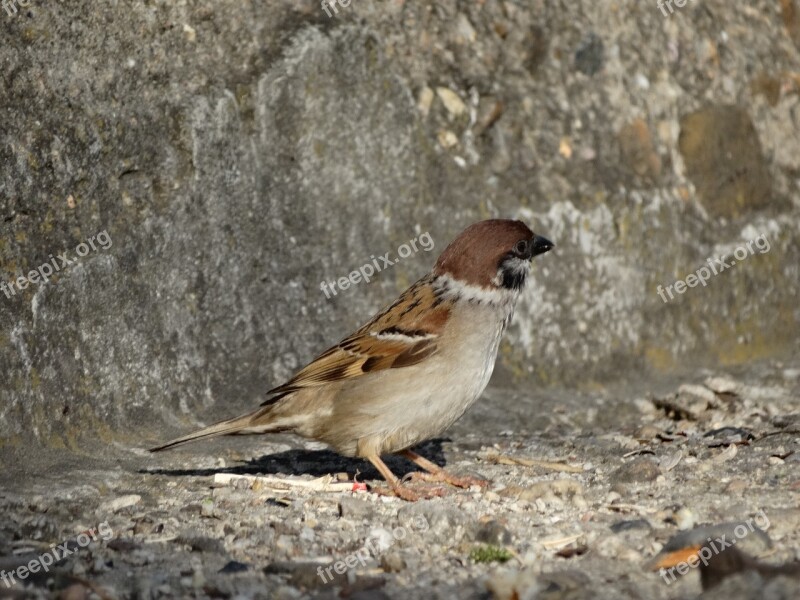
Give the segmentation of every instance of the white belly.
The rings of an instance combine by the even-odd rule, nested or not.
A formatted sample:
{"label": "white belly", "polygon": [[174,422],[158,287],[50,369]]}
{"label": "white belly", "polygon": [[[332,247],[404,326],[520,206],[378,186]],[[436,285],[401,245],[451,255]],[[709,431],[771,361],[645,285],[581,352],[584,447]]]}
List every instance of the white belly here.
{"label": "white belly", "polygon": [[[372,439],[374,444],[382,449],[381,453],[395,452],[439,435],[454,423],[481,395],[491,377],[508,314],[492,307],[476,306],[461,312],[460,318],[451,324],[439,343],[440,349],[437,354],[417,365],[405,368],[388,370],[376,375],[382,378],[381,397],[362,403],[354,420],[363,424],[358,437]],[[455,344],[447,343],[454,339],[459,341]]]}

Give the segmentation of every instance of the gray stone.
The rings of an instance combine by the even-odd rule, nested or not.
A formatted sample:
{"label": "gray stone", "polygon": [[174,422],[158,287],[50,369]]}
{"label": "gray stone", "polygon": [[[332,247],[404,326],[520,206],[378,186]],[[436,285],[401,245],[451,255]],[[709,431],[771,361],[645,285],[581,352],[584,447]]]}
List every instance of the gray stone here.
{"label": "gray stone", "polygon": [[401,507],[398,511],[398,519],[399,525],[406,528],[412,535],[416,531],[422,531],[436,539],[460,539],[470,528],[475,526],[468,514],[453,506],[444,505],[441,501],[433,500],[428,500]]}
{"label": "gray stone", "polygon": [[381,556],[380,561],[380,566],[384,571],[392,573],[400,572],[406,569],[406,563],[401,554],[393,551],[388,551]]}
{"label": "gray stone", "polygon": [[614,483],[628,484],[637,483],[644,483],[654,481],[660,474],[660,470],[657,464],[651,460],[646,458],[636,458],[621,466],[615,471],[609,475],[609,482]]}
{"label": "gray stone", "polygon": [[375,510],[373,504],[362,499],[350,496],[343,496],[339,501],[339,513],[342,518],[353,519],[359,520],[371,518],[374,514]]}
{"label": "gray stone", "polygon": [[501,523],[495,520],[491,520],[480,525],[475,532],[475,541],[498,546],[508,545],[511,542],[512,536],[510,531]]}

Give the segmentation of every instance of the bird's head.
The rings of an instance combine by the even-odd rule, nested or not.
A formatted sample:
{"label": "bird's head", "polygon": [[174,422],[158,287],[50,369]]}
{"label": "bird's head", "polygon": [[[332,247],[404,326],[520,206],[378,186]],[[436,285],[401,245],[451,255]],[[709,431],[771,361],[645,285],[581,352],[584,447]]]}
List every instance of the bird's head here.
{"label": "bird's head", "polygon": [[468,285],[488,289],[499,288],[517,291],[523,287],[530,269],[531,261],[534,257],[547,252],[555,245],[544,237],[537,235],[523,222],[516,220],[493,219],[478,222],[465,229],[443,252],[437,261],[433,273],[439,275],[445,274]]}

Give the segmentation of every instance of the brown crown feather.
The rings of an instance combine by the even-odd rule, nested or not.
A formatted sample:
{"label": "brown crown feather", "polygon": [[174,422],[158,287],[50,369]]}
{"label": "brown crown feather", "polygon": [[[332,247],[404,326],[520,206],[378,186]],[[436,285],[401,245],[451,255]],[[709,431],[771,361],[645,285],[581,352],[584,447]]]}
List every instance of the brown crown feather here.
{"label": "brown crown feather", "polygon": [[465,229],[442,253],[435,264],[433,272],[436,275],[447,274],[467,284],[487,288],[496,286],[493,280],[496,276],[501,259],[511,250],[518,241],[523,239],[530,241],[535,235],[523,222],[516,220],[493,219],[478,222]]}

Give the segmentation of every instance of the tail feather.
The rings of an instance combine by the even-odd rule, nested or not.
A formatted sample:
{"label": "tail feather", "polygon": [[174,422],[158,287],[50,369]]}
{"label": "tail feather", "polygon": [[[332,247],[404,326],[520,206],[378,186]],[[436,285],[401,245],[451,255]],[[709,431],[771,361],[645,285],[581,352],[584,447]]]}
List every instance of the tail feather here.
{"label": "tail feather", "polygon": [[[268,423],[263,418],[269,411],[271,407],[265,407],[242,416],[220,422],[172,440],[158,447],[151,448],[149,452],[157,452],[173,448],[191,442],[202,439],[207,439],[225,435],[230,435],[244,433],[265,433],[269,431]],[[255,429],[252,431],[246,431],[251,428]]]}

